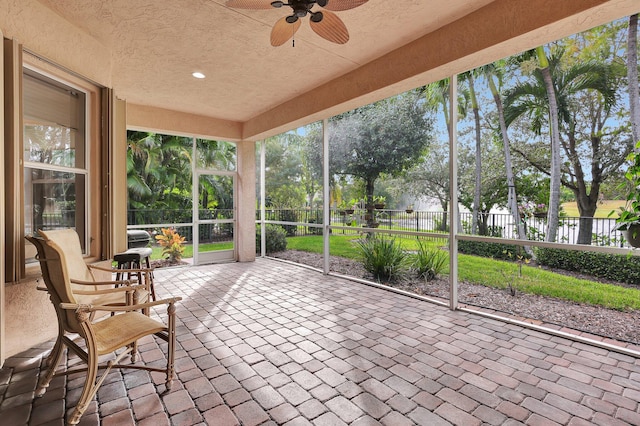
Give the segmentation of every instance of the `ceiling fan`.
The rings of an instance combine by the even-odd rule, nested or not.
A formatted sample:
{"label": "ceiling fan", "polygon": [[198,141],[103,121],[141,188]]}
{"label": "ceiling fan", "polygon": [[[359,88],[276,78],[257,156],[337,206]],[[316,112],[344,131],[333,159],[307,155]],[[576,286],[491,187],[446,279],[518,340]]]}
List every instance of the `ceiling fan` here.
{"label": "ceiling fan", "polygon": [[[290,39],[299,28],[301,23],[300,18],[310,15],[309,22],[312,30],[321,37],[334,43],[343,44],[349,40],[349,33],[344,23],[333,11],[339,11],[351,9],[362,5],[369,0],[287,0],[289,2],[265,0],[227,0],[226,5],[233,8],[248,9],[261,9],[280,8],[286,5],[292,9],[292,14],[278,20],[273,26],[270,39],[272,46],[280,46]],[[324,9],[316,11],[312,10],[315,4]]]}

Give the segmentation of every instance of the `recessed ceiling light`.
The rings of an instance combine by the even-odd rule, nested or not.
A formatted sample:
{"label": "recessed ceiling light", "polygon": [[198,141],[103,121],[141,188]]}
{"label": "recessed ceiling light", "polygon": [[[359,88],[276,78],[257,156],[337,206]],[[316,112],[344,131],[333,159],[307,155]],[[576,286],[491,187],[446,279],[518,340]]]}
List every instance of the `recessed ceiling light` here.
{"label": "recessed ceiling light", "polygon": [[203,73],[199,72],[194,72],[193,71],[192,76],[199,79],[204,79],[205,77],[205,75]]}

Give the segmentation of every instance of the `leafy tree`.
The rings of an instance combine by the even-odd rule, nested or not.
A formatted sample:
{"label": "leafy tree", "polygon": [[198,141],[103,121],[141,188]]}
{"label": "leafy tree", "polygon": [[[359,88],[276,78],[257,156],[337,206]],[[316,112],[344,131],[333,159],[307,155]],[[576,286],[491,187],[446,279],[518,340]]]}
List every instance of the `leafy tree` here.
{"label": "leafy tree", "polygon": [[426,156],[407,172],[404,182],[400,187],[408,194],[418,199],[434,200],[438,201],[443,211],[443,219],[438,230],[443,231],[447,229],[450,193],[449,186],[449,161],[448,144],[444,143],[431,144]]}
{"label": "leafy tree", "polygon": [[[409,92],[368,105],[336,118],[331,123],[329,140],[332,154],[331,159],[331,170],[337,174],[351,175],[364,181],[367,200],[373,200],[376,179],[383,173],[396,176],[404,172],[423,155],[431,140],[432,122],[426,115],[425,103],[417,90]],[[368,226],[372,224],[373,207],[369,207],[369,221]]]}
{"label": "leafy tree", "polygon": [[[129,131],[128,137],[127,173],[129,204],[129,211],[142,210],[156,213],[153,215],[147,214],[139,220],[165,222],[169,221],[178,222],[190,221],[192,209],[192,164],[193,138],[143,132]],[[236,170],[236,149],[234,143],[196,139],[196,167],[220,170]],[[231,179],[215,176],[203,175],[200,180],[199,199],[200,206],[209,209],[231,209],[233,205],[233,191]],[[171,212],[170,216],[166,216],[167,212]]]}
{"label": "leafy tree", "polygon": [[190,138],[164,135],[142,132],[128,132],[127,179],[129,198],[129,210],[141,209],[161,211],[166,210],[186,211],[191,212],[191,150],[192,143]]}
{"label": "leafy tree", "polygon": [[[424,87],[423,90],[428,107],[432,111],[437,111],[441,110],[443,115],[448,133],[449,145],[453,144],[452,143],[451,135],[449,131],[451,124],[449,108],[449,99],[450,79],[446,78],[430,84]],[[458,110],[458,116],[465,117],[469,102],[469,91],[459,90],[457,102]],[[442,226],[442,230],[447,230],[446,212]],[[448,178],[448,170],[447,172],[447,180]]]}
{"label": "leafy tree", "polygon": [[[208,209],[214,213],[214,218],[218,218],[221,210],[228,210],[233,208],[233,183],[232,179],[226,176],[210,175],[201,175],[199,183],[199,205],[203,208]],[[226,171],[230,171],[235,170],[236,164],[236,148],[235,144],[221,141],[196,139],[197,167],[201,168]]]}
{"label": "leafy tree", "polygon": [[303,137],[293,132],[288,132],[266,139],[266,170],[265,174],[266,206],[273,205],[279,207],[302,207],[305,202],[305,192],[301,183],[302,177],[302,165],[301,152],[299,148],[303,141]]}
{"label": "leafy tree", "polygon": [[[477,231],[478,235],[499,236],[504,236],[503,229],[491,228],[489,221],[492,209],[498,207],[503,208],[508,206],[508,200],[509,187],[505,185],[504,172],[504,159],[502,155],[502,142],[490,128],[484,127],[482,133],[481,154],[483,159],[482,178],[482,188],[478,210],[478,218]],[[459,166],[460,202],[470,210],[475,201],[472,189],[475,185],[475,148],[463,145],[459,149]],[[517,227],[521,221],[519,216],[513,220],[512,224]],[[521,176],[525,179],[519,179],[520,182],[525,182],[526,176]]]}
{"label": "leafy tree", "polygon": [[322,122],[317,122],[305,127],[306,135],[303,139],[300,146],[301,168],[301,182],[305,190],[307,197],[307,205],[313,208],[315,196],[319,193],[322,186],[323,172],[323,150],[322,146],[323,140],[323,127]]}

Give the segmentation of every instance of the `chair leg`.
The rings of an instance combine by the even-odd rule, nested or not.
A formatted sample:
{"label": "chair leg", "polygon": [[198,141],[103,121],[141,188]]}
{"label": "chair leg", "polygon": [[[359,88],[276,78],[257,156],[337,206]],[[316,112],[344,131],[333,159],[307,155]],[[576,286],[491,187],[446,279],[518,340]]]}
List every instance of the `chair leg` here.
{"label": "chair leg", "polygon": [[176,309],[174,304],[172,302],[168,308],[168,343],[167,362],[166,381],[165,386],[167,391],[171,390],[174,374],[175,348],[175,342],[176,338],[175,331],[175,313]]}
{"label": "chair leg", "polygon": [[131,350],[130,357],[131,363],[135,363],[137,359],[138,349],[138,345],[137,341],[135,341],[128,346],[132,349]]}
{"label": "chair leg", "polygon": [[38,387],[35,393],[37,397],[42,397],[45,393],[50,383],[54,376],[58,366],[62,358],[64,350],[64,346],[62,342],[62,337],[63,336],[59,335],[55,345],[51,352],[46,361],[48,368],[45,374],[41,379],[38,385]]}
{"label": "chair leg", "polygon": [[57,354],[62,348],[62,337],[64,333],[64,331],[60,325],[60,320],[59,323],[59,329],[55,344],[47,357],[45,361],[45,366],[50,366]]}
{"label": "chair leg", "polygon": [[[154,301],[156,301],[156,297],[154,285],[154,278],[153,271],[150,271],[148,277],[152,299]],[[149,269],[151,268],[150,263],[150,258],[146,256],[145,262],[146,260],[146,268]]]}
{"label": "chair leg", "polygon": [[[96,384],[96,380],[98,371],[98,357],[94,354],[89,354],[87,365],[87,377],[81,394],[77,404],[71,416],[68,421],[68,424],[78,424],[82,416],[88,407],[90,402],[97,392],[97,390],[102,381]],[[106,375],[109,369],[103,374]]]}

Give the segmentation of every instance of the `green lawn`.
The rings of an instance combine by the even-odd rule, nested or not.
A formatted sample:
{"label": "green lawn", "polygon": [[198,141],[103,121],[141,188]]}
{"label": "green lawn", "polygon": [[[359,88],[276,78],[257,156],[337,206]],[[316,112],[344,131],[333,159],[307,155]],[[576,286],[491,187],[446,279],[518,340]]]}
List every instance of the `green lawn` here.
{"label": "green lawn", "polygon": [[[200,252],[209,251],[228,250],[233,249],[233,242],[224,242],[220,243],[216,243],[200,244]],[[156,246],[151,247],[153,251],[151,257],[152,260],[162,259],[164,257],[162,254],[162,247]],[[189,244],[190,245],[184,245],[185,250],[182,257],[185,258],[193,258],[193,246]]]}
{"label": "green lawn", "polygon": [[[354,259],[359,259],[357,240],[361,237],[357,235],[332,235],[330,238],[330,251],[331,255],[339,256]],[[302,236],[300,237],[293,237],[287,238],[287,248],[291,250],[297,250],[318,253],[322,253],[323,247],[323,243],[322,236]],[[403,248],[408,251],[414,251],[418,249],[417,239],[408,237],[398,238],[401,243]],[[434,241],[427,241],[434,246],[441,246],[446,244],[446,239],[442,238]]]}
{"label": "green lawn", "polygon": [[[506,288],[512,281],[517,291],[567,300],[579,303],[597,305],[619,310],[640,309],[640,289],[619,286],[580,279],[522,264],[522,276],[519,276],[518,263],[495,260],[476,256],[459,254],[458,273],[461,281],[497,288]],[[360,258],[356,241],[358,236],[330,236],[330,251],[333,255],[356,259]],[[298,250],[318,253],[322,253],[322,236],[305,236],[303,237],[292,237],[287,239],[287,249]],[[397,237],[404,249],[409,251],[417,249],[416,237]],[[434,246],[442,246],[446,244],[445,238],[428,242]],[[447,265],[446,273],[450,272]]]}
{"label": "green lawn", "polygon": [[[596,211],[594,215],[595,218],[607,218],[610,212],[618,210],[627,203],[625,200],[603,200],[598,202],[598,206]],[[562,210],[570,217],[579,217],[579,213],[576,202],[568,202],[562,204]],[[614,218],[618,216],[612,216]]]}

